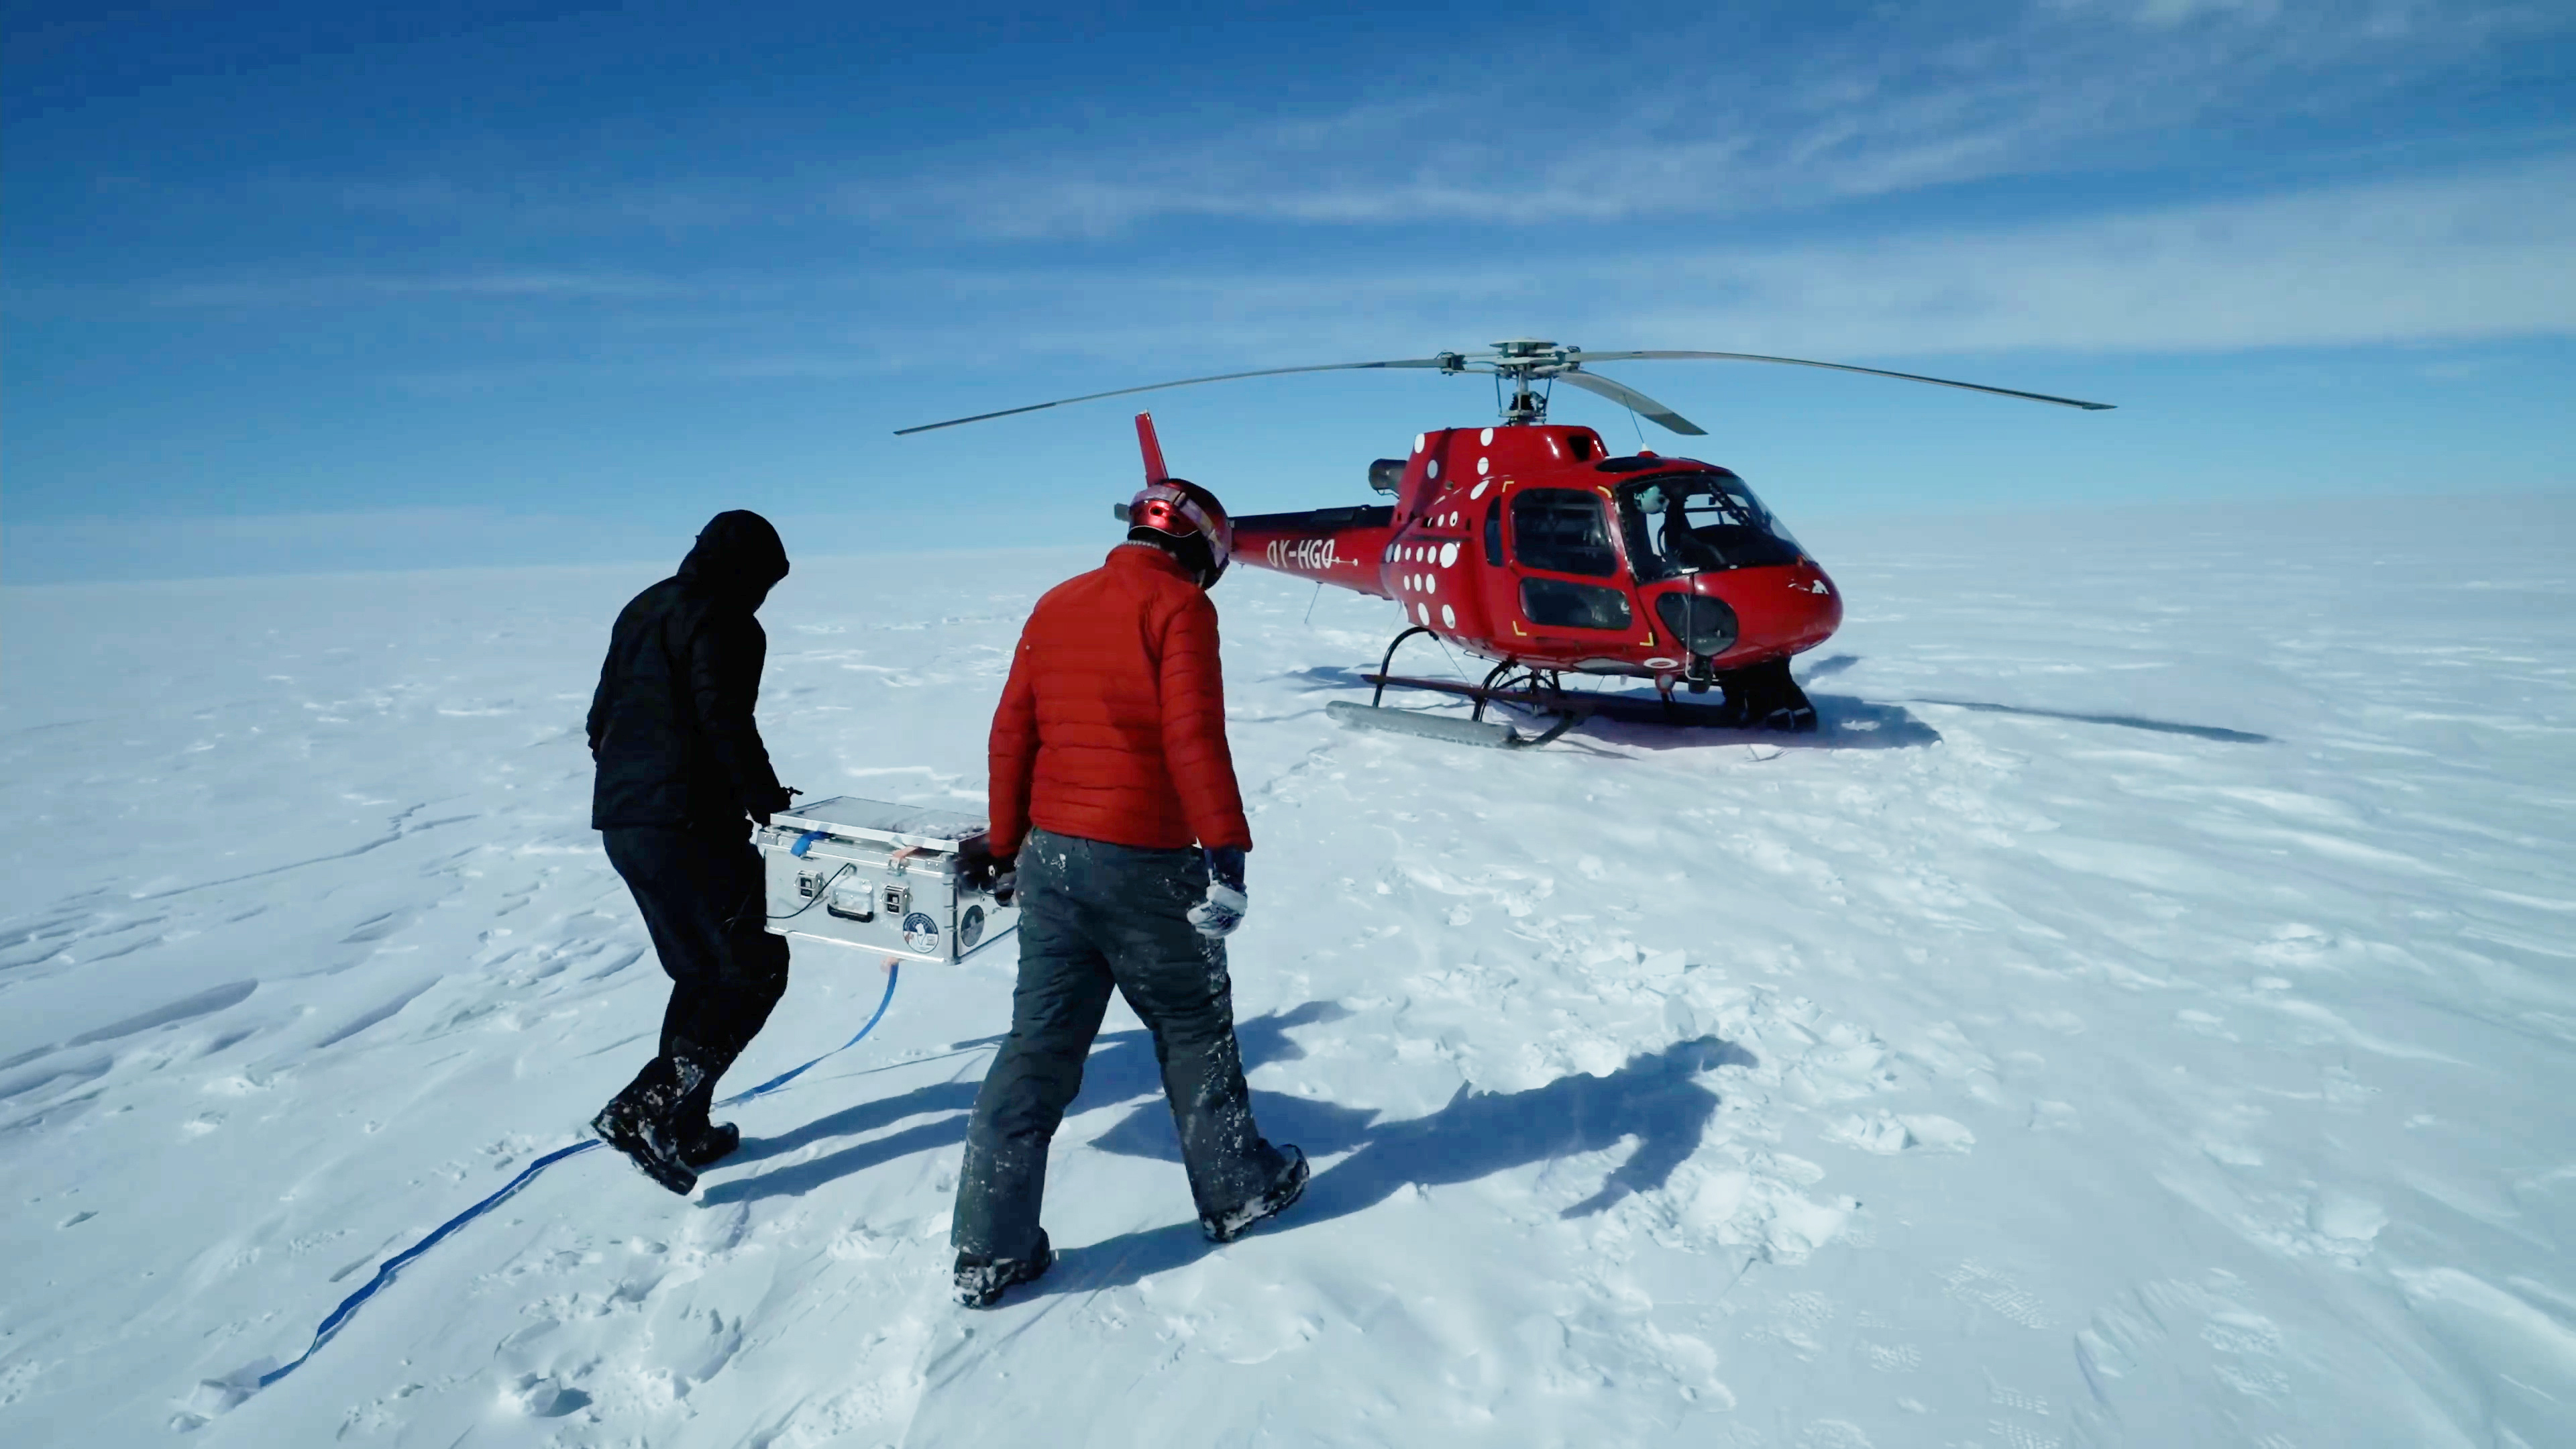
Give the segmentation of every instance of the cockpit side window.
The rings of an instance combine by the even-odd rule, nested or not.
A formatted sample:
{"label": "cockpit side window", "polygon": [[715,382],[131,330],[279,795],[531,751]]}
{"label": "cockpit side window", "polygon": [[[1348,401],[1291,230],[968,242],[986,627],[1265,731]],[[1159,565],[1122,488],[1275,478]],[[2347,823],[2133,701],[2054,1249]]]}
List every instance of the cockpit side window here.
{"label": "cockpit side window", "polygon": [[1624,485],[1619,492],[1619,514],[1637,576],[1647,582],[1680,574],[1794,564],[1804,555],[1792,537],[1771,517],[1739,477],[1713,471],[1656,475]]}
{"label": "cockpit side window", "polygon": [[1617,558],[1606,524],[1601,498],[1591,493],[1567,489],[1533,489],[1515,494],[1511,501],[1513,548],[1518,562],[1527,568],[1589,576],[1610,576],[1617,572]]}

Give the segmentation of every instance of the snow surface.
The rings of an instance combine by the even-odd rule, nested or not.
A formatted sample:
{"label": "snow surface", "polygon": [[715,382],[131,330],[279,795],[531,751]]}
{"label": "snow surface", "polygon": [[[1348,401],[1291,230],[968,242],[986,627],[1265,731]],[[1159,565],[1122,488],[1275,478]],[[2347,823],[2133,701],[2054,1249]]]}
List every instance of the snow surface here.
{"label": "snow surface", "polygon": [[[2532,1445],[2576,1443],[2576,807],[2576,503],[2562,495],[1803,527],[1850,600],[1845,632],[1800,664],[1826,726],[1806,741],[1590,725],[1543,751],[1509,754],[1339,728],[1323,716],[1398,624],[1391,606],[1244,570],[1221,587],[1235,749],[1258,840],[1234,980],[1261,1123],[1319,1169],[1291,1217],[1223,1250],[1198,1240],[1146,1043],[1118,1007],[1055,1157],[1046,1219],[1065,1256],[1043,1291],[973,1315],[947,1302],[945,1231],[964,1115],[1007,1009],[1010,943],[954,969],[911,968],[873,1038],[740,1115],[749,1141],[685,1203],[599,1153],[568,1161],[414,1265],[298,1374],[245,1394],[384,1260],[572,1134],[649,1050],[665,984],[587,821],[581,717],[611,615],[651,568],[10,589],[0,739],[1,1440],[11,1444],[629,1444],[915,1444]],[[972,809],[1007,647],[1036,593],[1098,557],[1092,549],[974,559],[804,561],[772,600],[764,725],[787,780],[808,790]],[[729,1084],[737,1089],[846,1039],[883,989],[876,960],[800,944],[788,1000]]]}

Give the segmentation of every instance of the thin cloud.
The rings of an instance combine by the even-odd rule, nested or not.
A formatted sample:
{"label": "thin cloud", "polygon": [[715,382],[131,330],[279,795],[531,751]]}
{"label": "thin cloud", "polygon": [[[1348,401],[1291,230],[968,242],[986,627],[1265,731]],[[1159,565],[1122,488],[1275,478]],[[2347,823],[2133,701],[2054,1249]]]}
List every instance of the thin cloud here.
{"label": "thin cloud", "polygon": [[[946,357],[1041,352],[1117,360],[1277,356],[1285,363],[1414,355],[1531,330],[1602,348],[1662,345],[1864,358],[2038,349],[2096,352],[2221,352],[2298,346],[2455,342],[2576,334],[2576,153],[2464,176],[2320,188],[2221,204],[2173,207],[2010,229],[1921,231],[1825,245],[1640,249],[1547,268],[1543,281],[1511,265],[1255,274],[1205,270],[1121,278],[1057,271],[985,276],[949,295],[965,316],[905,343],[905,351]],[[945,285],[929,274],[906,283],[917,294]]]}
{"label": "thin cloud", "polygon": [[1284,271],[1274,260],[1183,268],[1129,260],[1037,269],[974,266],[756,274],[534,272],[211,283],[156,289],[163,305],[246,309],[482,299],[515,307],[545,306],[584,328],[577,356],[531,357],[397,379],[412,388],[448,392],[573,371],[610,379],[693,377],[740,382],[886,375],[922,365],[1007,367],[1035,356],[1089,359],[1150,376],[1274,360],[1280,365],[1421,355],[1530,332],[1597,347],[1698,346],[1852,359],[2036,349],[2115,353],[2236,351],[2297,346],[2440,343],[2576,334],[2576,149],[2465,174],[2284,191],[2270,196],[1982,229],[1924,225],[1862,238],[1747,244],[1613,244],[1531,268],[1497,249],[1428,267],[1415,247],[1338,252],[1331,261]]}
{"label": "thin cloud", "polygon": [[[2028,348],[2115,352],[2223,351],[2298,346],[2471,341],[2576,334],[2576,157],[2469,177],[2359,185],[2251,201],[2139,213],[1981,236],[1896,238],[1863,246],[1667,258],[1653,265],[1672,284],[1667,301],[1628,320],[1631,336],[1676,337],[1718,331],[1762,346],[1818,343],[1876,353],[1983,351]],[[1719,299],[1694,306],[1693,292]]]}
{"label": "thin cloud", "polygon": [[[834,198],[842,212],[876,224],[920,226],[926,214],[964,231],[1002,238],[1121,235],[1158,218],[1191,217],[1352,227],[1448,222],[1507,225],[1762,213],[1997,178],[2117,164],[2122,143],[2167,144],[2218,118],[2234,129],[2300,114],[2347,111],[2487,54],[2516,35],[2565,28],[2567,22],[2531,10],[2372,1],[2287,10],[2275,5],[2176,0],[2110,5],[2058,0],[1989,30],[1939,30],[1940,21],[1899,22],[1770,72],[1752,55],[1745,63],[1642,70],[1624,61],[1417,95],[1401,106],[1369,105],[1172,144],[1145,140],[1071,163],[1056,153],[1020,166],[957,168],[950,159],[907,183],[851,185]],[[1666,37],[1666,54],[1729,55],[1718,29]]]}
{"label": "thin cloud", "polygon": [[1849,34],[1804,36],[1791,51],[1741,43],[1725,18],[1658,30],[1646,50],[1582,56],[1549,49],[1539,70],[1519,51],[1468,63],[1473,82],[1389,71],[1386,96],[1219,129],[1140,109],[1128,133],[1101,127],[1070,153],[1058,128],[978,137],[889,166],[884,158],[801,155],[795,174],[829,182],[699,174],[644,184],[597,184],[557,175],[459,182],[432,177],[299,185],[347,210],[420,222],[559,237],[644,232],[667,236],[852,222],[904,242],[1128,237],[1164,218],[1347,229],[1449,224],[1497,227],[1756,216],[2000,179],[2171,165],[2202,128],[2230,134],[2297,117],[2365,117],[2373,104],[2442,76],[2467,75],[2517,41],[2576,29],[2576,16],[2532,6],[2413,0],[2335,0],[2292,8],[2266,0],[2041,0],[2003,15],[1941,8],[1888,14]]}
{"label": "thin cloud", "polygon": [[482,177],[468,183],[441,176],[333,181],[306,179],[263,181],[257,189],[291,205],[320,200],[345,211],[444,229],[465,225],[502,224],[533,232],[573,235],[638,227],[669,235],[792,221],[821,209],[817,198],[755,181],[725,178],[688,178],[645,184],[598,184],[540,174],[521,179]]}
{"label": "thin cloud", "polygon": [[340,275],[174,283],[151,288],[147,298],[156,305],[175,308],[247,308],[332,307],[373,301],[454,299],[628,301],[671,297],[687,290],[680,282],[628,273],[584,271],[495,271],[448,275]]}

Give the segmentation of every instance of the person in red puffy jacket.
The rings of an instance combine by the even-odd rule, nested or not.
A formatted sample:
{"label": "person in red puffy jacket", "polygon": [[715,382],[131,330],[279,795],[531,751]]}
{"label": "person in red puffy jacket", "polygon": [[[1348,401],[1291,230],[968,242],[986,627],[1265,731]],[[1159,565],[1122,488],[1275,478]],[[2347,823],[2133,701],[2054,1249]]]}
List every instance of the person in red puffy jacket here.
{"label": "person in red puffy jacket", "polygon": [[1206,594],[1227,565],[1232,529],[1214,494],[1182,479],[1150,483],[1129,507],[1129,537],[1100,568],[1059,585],[1040,600],[1022,633],[990,735],[990,856],[1021,914],[1013,1025],[984,1081],[970,1122],[952,1229],[958,1300],[982,1308],[1050,1267],[1053,1252],[1039,1220],[1049,1143],[1073,1097],[1114,988],[1152,1032],[1202,1229],[1225,1242],[1295,1201],[1308,1176],[1302,1152],[1266,1142],[1254,1124],[1236,1036],[1223,938],[1244,918],[1244,858],[1252,843],[1225,735],[1216,610]]}

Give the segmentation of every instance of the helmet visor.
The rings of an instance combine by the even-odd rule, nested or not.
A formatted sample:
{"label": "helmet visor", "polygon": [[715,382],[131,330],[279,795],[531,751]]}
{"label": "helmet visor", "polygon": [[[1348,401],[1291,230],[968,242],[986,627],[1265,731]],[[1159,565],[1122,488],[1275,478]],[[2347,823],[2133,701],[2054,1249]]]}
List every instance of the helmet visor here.
{"label": "helmet visor", "polygon": [[1222,511],[1205,508],[1187,492],[1171,484],[1159,482],[1147,485],[1131,502],[1129,516],[1131,525],[1146,527],[1178,536],[1199,535],[1209,546],[1213,570],[1211,581],[1224,572],[1230,559],[1232,543],[1231,521]]}

